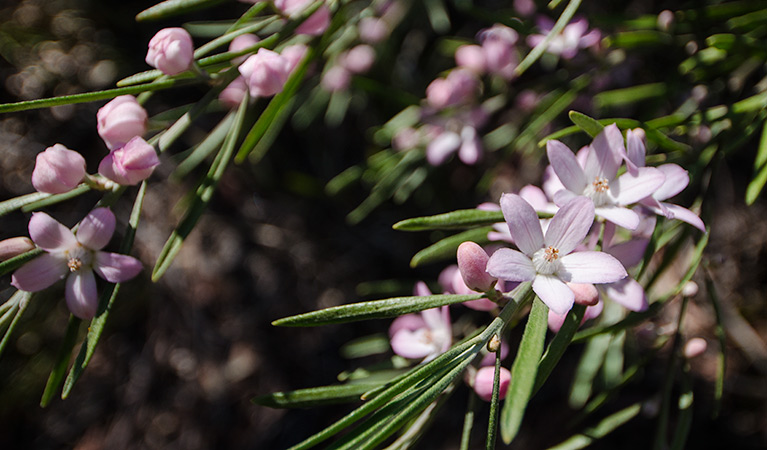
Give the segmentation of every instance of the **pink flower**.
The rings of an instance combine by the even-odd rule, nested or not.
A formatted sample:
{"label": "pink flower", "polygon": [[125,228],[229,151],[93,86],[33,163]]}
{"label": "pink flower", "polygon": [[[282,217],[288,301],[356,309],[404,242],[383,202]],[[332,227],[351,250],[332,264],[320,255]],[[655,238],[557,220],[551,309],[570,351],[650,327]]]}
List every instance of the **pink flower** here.
{"label": "pink flower", "polygon": [[[452,341],[452,334],[448,306],[423,311],[419,314],[408,314],[395,319],[389,329],[390,343],[395,354],[410,359],[419,359],[423,358],[423,362],[427,362],[449,349]],[[432,295],[424,282],[419,282],[416,287],[416,295]]]}
{"label": "pink flower", "polygon": [[457,65],[468,69],[480,75],[485,73],[487,67],[485,54],[482,48],[478,45],[462,45],[456,49],[455,56],[455,60]]}
{"label": "pink flower", "polygon": [[339,60],[339,64],[348,70],[349,72],[357,74],[367,72],[375,61],[375,50],[369,45],[362,44],[354,47],[340,55]]}
{"label": "pink flower", "polygon": [[474,96],[478,87],[478,81],[475,74],[467,69],[458,68],[451,71],[446,78],[439,78],[432,81],[426,90],[426,98],[429,104],[435,108],[441,109],[460,104],[469,102],[474,99]]}
{"label": "pink flower", "polygon": [[[678,165],[672,163],[662,165],[656,168],[665,175],[664,183],[649,196],[642,199],[638,202],[655,213],[670,219],[677,219],[690,224],[706,233],[704,222],[693,212],[680,206],[662,201],[676,195],[686,188],[689,182],[689,176],[687,171]],[[646,150],[643,142],[638,133],[628,129],[626,136],[627,144],[627,164],[629,171],[637,171],[644,167]]]}
{"label": "pink flower", "polygon": [[141,263],[133,257],[100,251],[111,239],[115,226],[115,215],[107,208],[97,208],[89,213],[80,224],[76,235],[67,228],[45,213],[39,212],[33,214],[29,224],[29,234],[36,245],[47,252],[22,266],[14,272],[11,284],[22,291],[35,292],[48,288],[60,279],[67,278],[65,292],[66,303],[72,314],[82,319],[89,319],[95,316],[98,305],[98,299],[96,282],[93,272],[111,283],[124,282],[136,276],[142,269]]}
{"label": "pink flower", "polygon": [[[549,329],[555,333],[559,331],[564,323],[567,315],[567,312],[563,314],[558,314],[549,309],[547,321]],[[594,306],[587,306],[585,313],[581,321],[582,324],[591,319],[598,317],[602,312],[605,304],[601,301],[598,301]]]}
{"label": "pink flower", "polygon": [[457,253],[457,261],[460,273],[467,287],[472,290],[480,292],[487,292],[494,288],[498,278],[491,277],[486,271],[486,268],[489,257],[483,248],[474,242],[467,241],[458,246]]}
{"label": "pink flower", "polygon": [[290,71],[290,62],[283,56],[271,50],[260,48],[256,54],[249,57],[238,69],[248,83],[251,97],[266,97],[281,92],[288,78]]}
{"label": "pink flower", "polygon": [[518,40],[518,36],[517,32],[510,28],[500,24],[496,24],[490,28],[479,32],[479,40],[481,43],[487,71],[500,76],[507,80],[512,79],[515,75],[514,71],[518,64],[517,58],[514,52],[514,46]]}
{"label": "pink flower", "polygon": [[243,98],[248,91],[248,87],[243,77],[239,76],[232,81],[227,87],[223,89],[219,95],[219,100],[225,105],[230,108],[236,108],[241,102]]}
{"label": "pink flower", "polygon": [[149,145],[142,137],[135,137],[122,147],[118,148],[114,150],[102,160],[99,166],[99,173],[103,176],[121,185],[135,185],[148,178],[159,163],[159,159],[153,146]]}
{"label": "pink flower", "polygon": [[52,194],[57,194],[67,192],[75,188],[86,175],[86,161],[79,153],[68,149],[63,144],[55,144],[37,155],[31,179],[33,185],[37,191]]}
{"label": "pink flower", "polygon": [[373,17],[364,17],[359,21],[358,30],[361,41],[368,44],[375,44],[380,42],[387,38],[391,31],[389,26],[384,19]]}
{"label": "pink flower", "polygon": [[485,113],[480,107],[470,111],[456,115],[436,125],[430,126],[433,135],[429,140],[426,149],[426,157],[429,164],[436,166],[445,162],[451,155],[457,151],[459,159],[465,164],[472,165],[480,161],[483,155],[481,139],[478,134],[477,129],[483,125],[487,117]]}
{"label": "pink flower", "polygon": [[327,70],[322,76],[321,85],[327,92],[335,92],[347,89],[351,80],[351,73],[345,68],[339,65],[334,65]]}
{"label": "pink flower", "polygon": [[613,256],[596,251],[573,252],[586,236],[594,220],[594,206],[588,198],[576,197],[563,206],[552,218],[544,236],[537,214],[531,205],[516,194],[504,194],[501,199],[501,207],[513,239],[520,251],[505,248],[497,251],[491,256],[487,266],[488,273],[498,278],[511,281],[532,281],[532,289],[548,307],[560,315],[570,310],[574,302],[574,292],[564,283],[607,283],[619,280],[627,276],[625,269]]}
{"label": "pink flower", "polygon": [[13,237],[0,241],[0,262],[9,259],[27,252],[33,250],[35,247],[34,243],[27,237]]}
{"label": "pink flower", "polygon": [[161,29],[150,41],[148,47],[148,52],[145,59],[149,65],[158,69],[167,75],[176,75],[189,69],[193,62],[194,58],[194,49],[191,35],[182,28],[176,27]]}
{"label": "pink flower", "polygon": [[[591,47],[598,45],[601,38],[601,31],[594,29],[587,33],[588,27],[588,22],[584,17],[573,21],[566,25],[560,34],[556,35],[549,43],[546,51],[566,59],[571,59],[576,55],[579,49]],[[538,34],[530,35],[527,40],[528,44],[533,47],[541,44],[544,40],[547,34],[553,29],[554,23],[551,19],[542,16],[538,20],[538,27],[543,34]]]}
{"label": "pink flower", "polygon": [[[495,366],[485,366],[478,369],[474,377],[473,388],[476,394],[484,401],[491,401],[495,376]],[[510,371],[502,366],[499,371],[499,399],[504,399],[507,393],[511,377]]]}
{"label": "pink flower", "polygon": [[[648,302],[643,286],[632,278],[628,277],[611,283],[600,284],[598,288],[601,294],[621,305],[629,310],[638,312],[648,309]],[[613,243],[615,231],[615,225],[607,221],[604,228],[602,251],[614,256],[624,267],[629,268],[636,266],[643,258],[649,239],[640,237],[635,237],[627,241],[619,243]]]}
{"label": "pink flower", "polygon": [[98,133],[110,150],[123,145],[134,137],[143,135],[146,131],[148,115],[146,111],[131,94],[116,97],[97,111],[97,127]]}
{"label": "pink flower", "polygon": [[286,47],[282,50],[281,54],[288,62],[288,72],[292,73],[298,65],[304,58],[308,50],[307,46],[303,44],[295,44]]}
{"label": "pink flower", "polygon": [[[321,35],[327,28],[330,22],[330,10],[326,5],[322,5],[320,8],[295,29],[296,34],[300,34],[316,36]],[[311,0],[275,0],[274,5],[285,14],[292,18],[299,16],[304,9],[314,2]]]}
{"label": "pink flower", "polygon": [[666,176],[658,169],[646,167],[639,168],[635,173],[626,173],[618,177],[618,170],[626,151],[623,144],[623,138],[616,124],[611,124],[595,137],[583,160],[579,161],[569,148],[557,140],[547,141],[547,155],[553,171],[564,187],[554,194],[554,200],[557,205],[562,205],[577,196],[585,196],[591,199],[594,205],[596,214],[622,227],[633,230],[639,225],[639,218],[637,213],[625,207],[653,194],[664,182]]}

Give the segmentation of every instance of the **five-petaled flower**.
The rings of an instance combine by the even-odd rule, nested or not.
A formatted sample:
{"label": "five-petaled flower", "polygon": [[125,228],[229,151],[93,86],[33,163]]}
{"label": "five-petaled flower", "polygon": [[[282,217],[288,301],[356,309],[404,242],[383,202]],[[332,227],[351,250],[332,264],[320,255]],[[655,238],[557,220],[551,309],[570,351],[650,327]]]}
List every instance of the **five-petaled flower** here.
{"label": "five-petaled flower", "polygon": [[532,281],[533,290],[547,306],[557,314],[564,314],[573,306],[574,294],[564,282],[583,283],[607,283],[619,280],[627,276],[627,272],[617,259],[606,253],[594,251],[573,252],[586,236],[594,219],[594,207],[589,198],[576,197],[563,206],[552,218],[544,235],[538,216],[532,206],[516,194],[504,194],[501,199],[501,208],[513,239],[520,251],[505,248],[498,250],[491,256],[486,269],[492,276],[511,281]]}
{"label": "five-petaled flower", "polygon": [[102,207],[91,211],[81,222],[76,234],[44,212],[34,213],[29,223],[29,233],[34,243],[47,252],[16,270],[12,277],[12,285],[23,291],[36,292],[48,288],[59,280],[66,277],[65,299],[69,310],[76,316],[82,319],[89,319],[95,316],[98,306],[97,286],[93,272],[111,283],[124,282],[136,276],[142,269],[141,262],[130,256],[100,251],[107,245],[114,231],[116,222],[114,214],[107,208]]}
{"label": "five-petaled flower", "polygon": [[[425,310],[418,314],[409,314],[401,316],[394,320],[389,328],[390,342],[393,352],[405,358],[416,359],[424,358],[422,362],[428,362],[449,349],[452,341],[452,335],[450,323],[449,311],[447,305],[443,307]],[[432,295],[425,283],[419,282],[416,286],[416,295],[424,296]]]}

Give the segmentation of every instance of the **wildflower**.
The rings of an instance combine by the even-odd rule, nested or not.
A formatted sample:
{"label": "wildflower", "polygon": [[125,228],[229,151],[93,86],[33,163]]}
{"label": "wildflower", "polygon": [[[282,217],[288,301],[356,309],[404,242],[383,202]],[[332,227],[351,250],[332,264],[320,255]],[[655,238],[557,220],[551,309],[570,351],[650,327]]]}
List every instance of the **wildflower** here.
{"label": "wildflower", "polygon": [[362,44],[354,47],[343,53],[339,57],[339,64],[352,73],[358,73],[356,74],[367,72],[375,61],[375,50],[369,45]]}
{"label": "wildflower", "polygon": [[327,92],[333,92],[345,90],[348,87],[351,80],[351,73],[345,68],[339,65],[335,65],[326,70],[322,77],[321,85]]}
{"label": "wildflower", "polygon": [[[573,21],[566,25],[560,34],[556,35],[549,43],[546,52],[553,54],[558,55],[565,59],[571,59],[576,55],[579,49],[588,48],[598,45],[601,38],[601,31],[594,29],[587,33],[588,27],[588,22],[584,17]],[[534,47],[541,44],[554,26],[554,22],[550,19],[546,17],[540,17],[537,24],[542,34],[533,34],[528,37],[527,42],[530,46]]]}
{"label": "wildflower", "polygon": [[125,145],[114,150],[102,160],[99,166],[99,173],[103,176],[121,185],[135,185],[148,178],[159,163],[157,154],[153,146],[149,144],[141,137],[135,137],[125,144]]}
{"label": "wildflower", "polygon": [[37,155],[31,179],[32,184],[38,192],[57,194],[67,192],[75,188],[86,175],[86,163],[84,158],[77,152],[70,150],[61,144],[55,144]]}
{"label": "wildflower", "polygon": [[134,96],[130,95],[123,95],[114,98],[97,111],[97,131],[107,146],[110,150],[122,146],[134,137],[141,136],[146,132],[148,115],[146,111],[138,102]]}
{"label": "wildflower", "polygon": [[537,214],[531,205],[516,194],[504,194],[501,199],[501,207],[513,239],[520,251],[505,248],[497,251],[491,256],[487,266],[488,273],[498,278],[511,281],[532,281],[532,289],[548,307],[558,314],[564,314],[572,307],[575,293],[564,283],[606,283],[616,281],[627,276],[625,269],[614,257],[605,253],[593,251],[572,252],[587,234],[593,221],[594,207],[589,198],[577,197],[569,201],[553,216],[544,236]]}
{"label": "wildflower", "polygon": [[445,162],[456,150],[459,158],[463,163],[470,165],[476,164],[482,157],[482,143],[477,131],[486,121],[487,115],[481,108],[476,108],[470,111],[461,113],[447,119],[438,118],[434,125],[427,125],[432,136],[426,147],[426,158],[430,164],[436,166]]}
{"label": "wildflower", "polygon": [[248,83],[251,97],[266,97],[281,92],[288,77],[290,72],[290,62],[283,56],[273,51],[261,47],[256,54],[249,57],[238,69]]}
{"label": "wildflower", "polygon": [[[316,36],[322,34],[328,27],[330,20],[330,9],[325,5],[323,5],[301,24],[295,30],[296,34],[302,34]],[[312,4],[312,0],[274,0],[274,6],[288,16],[292,18],[300,15],[305,8]]]}
{"label": "wildflower", "polygon": [[[558,314],[549,309],[547,321],[549,329],[555,333],[559,331],[564,323],[567,315],[567,312],[563,314]],[[600,300],[593,306],[588,306],[581,321],[582,324],[589,320],[597,317],[602,313],[605,303]]]}
{"label": "wildflower", "polygon": [[361,41],[368,44],[375,44],[380,42],[387,38],[391,31],[389,25],[383,19],[374,17],[364,17],[359,21],[358,28],[359,36]]}
{"label": "wildflower", "polygon": [[[230,52],[238,52],[243,51],[257,44],[260,40],[256,35],[252,34],[243,34],[234,38],[230,43],[228,50]],[[246,54],[232,59],[232,64],[238,65],[245,61],[247,58]]]}
{"label": "wildflower", "polygon": [[27,237],[13,237],[0,241],[0,262],[9,259],[27,252],[33,250],[35,247],[34,243]]}
{"label": "wildflower", "polygon": [[[669,219],[677,219],[692,225],[702,231],[706,232],[705,225],[701,219],[693,212],[678,205],[667,203],[663,201],[676,195],[686,188],[689,183],[689,176],[687,171],[676,164],[671,163],[662,165],[656,168],[666,176],[661,186],[655,190],[648,196],[638,202],[652,211]],[[626,136],[628,149],[627,154],[627,164],[630,171],[637,171],[644,168],[646,148],[641,138],[638,134],[629,129]]]}
{"label": "wildflower", "polygon": [[514,72],[518,64],[518,60],[514,51],[514,46],[518,39],[518,35],[516,31],[504,25],[496,24],[489,28],[481,31],[478,36],[485,59],[487,71],[493,74],[496,74],[507,80],[511,80],[515,76]]}
{"label": "wildflower", "polygon": [[89,319],[95,316],[98,305],[97,287],[93,272],[111,283],[124,282],[136,276],[142,269],[141,262],[130,256],[100,251],[110,240],[115,228],[115,216],[108,208],[97,208],[89,213],[81,222],[76,234],[45,213],[41,212],[34,213],[29,223],[30,236],[36,245],[47,252],[25,264],[14,272],[11,284],[22,291],[37,292],[49,287],[59,280],[66,277],[65,299],[69,310],[76,316],[82,319]]}
{"label": "wildflower", "polygon": [[174,27],[161,29],[150,41],[148,47],[148,52],[145,59],[149,65],[158,69],[166,75],[175,75],[185,71],[191,67],[194,59],[194,49],[191,35],[184,28]]}
{"label": "wildflower", "polygon": [[239,76],[232,81],[227,87],[223,89],[219,95],[219,101],[230,108],[235,108],[241,103],[243,98],[248,91],[248,86],[243,77]]}
{"label": "wildflower", "polygon": [[[427,362],[433,359],[450,348],[452,336],[448,306],[423,311],[419,314],[408,314],[395,319],[389,329],[390,342],[392,349],[396,354],[409,359],[419,359],[423,358],[423,362]],[[425,283],[419,282],[416,287],[416,295],[432,295]]]}
{"label": "wildflower", "polygon": [[594,205],[596,214],[620,226],[634,230],[640,222],[637,213],[625,207],[650,195],[664,183],[665,175],[657,169],[649,167],[638,168],[635,173],[626,173],[618,177],[618,170],[625,153],[622,136],[616,125],[611,124],[595,137],[591,145],[586,148],[584,157],[579,160],[568,147],[556,140],[547,141],[547,155],[553,171],[564,187],[553,195],[556,204],[560,206],[576,196],[585,196],[591,199]]}
{"label": "wildflower", "polygon": [[489,257],[483,248],[472,241],[467,241],[458,246],[457,253],[457,261],[460,273],[467,287],[472,290],[480,292],[487,292],[494,288],[498,278],[491,277],[486,271],[486,268]]}
{"label": "wildflower", "polygon": [[478,86],[478,81],[474,73],[467,69],[460,68],[452,70],[445,78],[440,78],[436,79],[430,83],[426,90],[426,98],[428,103],[435,108],[441,109],[469,102],[473,99]]}
{"label": "wildflower", "polygon": [[[598,286],[600,293],[629,310],[637,312],[646,310],[649,305],[644,289],[635,279],[628,277],[611,283],[602,284]],[[636,237],[624,242],[613,244],[613,239],[615,231],[615,226],[608,222],[604,226],[602,251],[615,257],[624,267],[629,268],[636,266],[643,258],[649,239],[642,237]]]}

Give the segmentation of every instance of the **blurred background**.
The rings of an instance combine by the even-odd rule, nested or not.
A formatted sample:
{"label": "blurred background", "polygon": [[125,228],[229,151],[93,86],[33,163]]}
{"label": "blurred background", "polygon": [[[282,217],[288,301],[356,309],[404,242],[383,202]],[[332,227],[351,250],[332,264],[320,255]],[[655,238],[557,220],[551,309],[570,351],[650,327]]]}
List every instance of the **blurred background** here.
{"label": "blurred background", "polygon": [[[0,362],[0,448],[7,449],[211,449],[279,449],[293,445],[349,411],[346,405],[287,411],[255,406],[249,400],[260,394],[335,383],[337,375],[361,364],[341,357],[339,347],[356,337],[386,332],[389,320],[307,329],[281,329],[269,325],[276,318],[349,302],[409,293],[417,279],[434,280],[443,266],[409,269],[410,257],[438,236],[393,231],[390,225],[405,218],[476,206],[480,176],[456,162],[433,173],[430,182],[400,206],[385,202],[357,225],[349,225],[345,216],[366,197],[355,189],[333,197],[323,194],[326,182],[349,166],[362,163],[370,145],[369,127],[385,122],[400,109],[373,92],[355,102],[364,106],[331,126],[319,122],[298,131],[289,124],[260,164],[231,166],[206,214],[161,282],[149,282],[150,269],[181,213],[175,206],[195,181],[165,181],[172,164],[165,159],[149,188],[133,254],[146,264],[138,280],[124,285],[93,361],[68,398],[43,409],[38,404],[69,318],[60,285],[36,296]],[[708,340],[708,351],[691,361],[696,407],[688,448],[767,448],[767,302],[767,211],[763,198],[747,208],[743,200],[759,138],[755,134],[735,152],[717,159],[712,169],[704,219],[712,230],[704,266],[716,284],[727,335],[725,393],[718,417],[712,418],[718,347],[713,309],[702,277],[695,277],[701,289],[688,307],[684,333]],[[108,88],[125,76],[145,69],[145,44],[158,29],[179,23],[135,23],[134,16],[154,1],[102,2],[91,0],[0,1],[0,102],[11,102]],[[58,142],[85,155],[91,173],[106,149],[96,133],[96,111],[105,101],[0,115],[0,201],[33,191],[30,180],[35,154]],[[580,420],[566,405],[566,392],[582,347],[575,345],[532,403],[515,448],[548,448],[599,417]],[[611,412],[644,398],[643,413],[592,448],[648,448],[656,418],[659,392],[668,366],[667,349],[660,351],[614,403]],[[457,449],[468,390],[461,386],[418,448]],[[515,158],[499,161],[487,200],[540,178],[541,164]],[[184,87],[154,96],[147,106],[150,115],[201,97],[202,90]],[[48,209],[48,213],[70,227],[99,199],[93,194]],[[641,333],[674,330],[680,303],[673,300],[653,321],[637,328],[637,352],[642,353]],[[398,42],[424,42],[415,58],[428,65],[427,51],[436,39],[415,17]],[[656,14],[664,8],[690,7],[690,2],[637,2],[628,3],[621,15]],[[25,235],[29,215],[17,211],[2,218],[0,238]],[[657,82],[660,75],[641,54],[631,63],[633,82]],[[196,142],[221,116],[201,119],[177,145],[180,150]],[[234,18],[246,7],[234,1],[189,19]],[[420,96],[433,75],[447,65],[408,78],[413,93]],[[7,276],[0,281],[2,300],[13,292]],[[115,209],[123,225],[129,212],[127,201]],[[456,20],[458,31],[472,29],[472,20]],[[647,110],[619,111],[626,118]],[[476,449],[483,445],[476,432]],[[592,109],[586,98],[580,106]]]}

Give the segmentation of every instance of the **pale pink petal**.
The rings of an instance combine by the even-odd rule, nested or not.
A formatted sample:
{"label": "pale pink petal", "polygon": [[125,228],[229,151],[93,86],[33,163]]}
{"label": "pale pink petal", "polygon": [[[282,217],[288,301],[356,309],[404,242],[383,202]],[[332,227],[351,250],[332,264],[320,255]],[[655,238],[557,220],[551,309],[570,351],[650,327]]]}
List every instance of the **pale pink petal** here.
{"label": "pale pink petal", "polygon": [[133,278],[143,269],[141,262],[131,256],[113,253],[103,252],[98,252],[95,254],[94,269],[100,277],[112,283],[124,282]]}
{"label": "pale pink petal", "polygon": [[406,330],[413,331],[427,327],[423,318],[420,314],[405,314],[407,315],[400,316],[395,319],[390,326],[389,333],[390,339],[401,330]]}
{"label": "pale pink petal", "polygon": [[680,206],[668,203],[662,203],[663,207],[664,206],[673,214],[674,218],[682,221],[694,226],[695,227],[705,233],[706,231],[705,225],[698,215],[691,211],[687,209]]}
{"label": "pale pink petal", "polygon": [[414,295],[419,296],[428,296],[432,295],[432,293],[425,282],[421,281],[417,282],[414,288]]}
{"label": "pale pink petal", "polygon": [[583,192],[588,183],[587,179],[573,152],[564,144],[556,140],[549,140],[547,143],[547,154],[551,167],[565,188],[575,193],[579,194]]}
{"label": "pale pink petal", "polygon": [[83,270],[70,274],[66,282],[65,295],[66,304],[72,314],[81,319],[87,320],[94,317],[98,308],[98,298],[97,287],[94,275],[91,270]]}
{"label": "pale pink petal", "polygon": [[604,252],[592,251],[586,251],[571,253],[560,258],[562,268],[557,274],[562,280],[577,283],[609,283],[617,281],[626,277],[627,273],[625,269],[616,258]]}
{"label": "pale pink petal", "polygon": [[[479,368],[475,376],[473,388],[478,396],[485,401],[491,401],[495,379],[495,366],[488,366]],[[506,396],[510,382],[511,374],[509,370],[503,367],[501,367],[499,371],[499,399],[503,399]]]}
{"label": "pale pink petal", "polygon": [[637,168],[645,166],[646,150],[645,146],[640,136],[632,130],[627,130],[626,134],[627,148],[627,158],[626,162],[630,173],[635,173]]}
{"label": "pale pink petal", "polygon": [[566,190],[565,186],[561,182],[554,171],[550,164],[544,170],[542,187],[546,195],[550,200],[554,201],[555,194],[561,190]]}
{"label": "pale pink petal", "polygon": [[544,240],[546,245],[556,247],[559,251],[561,256],[573,251],[577,245],[581,243],[586,236],[594,220],[594,209],[593,202],[589,199],[585,197],[576,197],[561,208],[554,216],[549,223]]}
{"label": "pale pink petal", "polygon": [[477,163],[482,157],[482,148],[481,141],[474,127],[464,126],[461,132],[461,144],[458,153],[459,158],[464,164],[473,165]]}
{"label": "pale pink petal", "polygon": [[604,306],[604,302],[600,299],[596,305],[587,307],[584,316],[583,321],[584,321],[598,317],[602,313]]}
{"label": "pale pink petal", "polygon": [[73,233],[67,228],[47,214],[43,212],[37,212],[32,214],[28,227],[30,236],[34,243],[41,248],[48,251],[64,251],[72,248],[77,245],[77,241]]}
{"label": "pale pink petal", "polygon": [[642,167],[637,169],[637,173],[636,177],[627,172],[617,179],[610,183],[610,190],[619,205],[628,205],[635,203],[644,198],[652,195],[664,184],[665,176],[661,171],[656,168],[650,167]]}
{"label": "pale pink petal", "polygon": [[66,260],[60,255],[45,253],[23,265],[13,273],[11,283],[15,287],[21,290],[29,292],[36,292],[47,288],[66,276],[69,271],[66,264]]}
{"label": "pale pink petal", "polygon": [[527,256],[518,251],[510,249],[500,249],[490,256],[487,267],[488,273],[495,277],[510,281],[530,281],[535,277],[536,272],[532,262]]}
{"label": "pale pink petal", "polygon": [[532,185],[526,185],[520,189],[519,196],[529,203],[537,211],[544,211],[549,209],[549,203],[545,193],[539,187]]}
{"label": "pale pink petal", "polygon": [[662,172],[665,176],[665,182],[651,195],[656,199],[661,201],[672,197],[684,190],[689,183],[689,175],[687,171],[681,167],[675,164],[665,164],[658,167],[658,170]]}
{"label": "pale pink petal", "polygon": [[426,327],[415,331],[411,331],[406,329],[401,329],[392,336],[390,344],[394,353],[400,356],[411,359],[418,359],[423,358],[431,354],[435,349],[433,345],[426,338],[427,331]]}
{"label": "pale pink petal", "polygon": [[471,309],[479,311],[490,311],[495,310],[498,306],[498,304],[486,298],[474,300],[464,302],[461,304]]}
{"label": "pale pink petal", "polygon": [[579,195],[573,192],[566,189],[562,189],[554,194],[553,199],[555,204],[560,207],[568,203],[579,196]]}
{"label": "pale pink petal", "polygon": [[534,279],[532,285],[532,289],[545,304],[554,312],[561,315],[566,314],[572,308],[574,301],[574,294],[566,284],[560,279],[554,276],[538,274]]}
{"label": "pale pink petal", "polygon": [[607,206],[605,207],[601,207],[595,208],[596,215],[602,217],[607,220],[612,222],[617,225],[630,230],[636,229],[640,221],[639,217],[636,212],[624,207],[618,206]]}
{"label": "pale pink petal", "polygon": [[624,242],[620,243],[605,249],[606,252],[612,255],[621,262],[624,267],[632,267],[637,265],[643,259],[645,251],[649,242],[649,239],[641,238],[637,238]]}
{"label": "pale pink petal", "polygon": [[109,208],[103,207],[92,210],[82,221],[78,228],[76,236],[77,240],[84,246],[93,250],[100,250],[108,244],[114,232],[116,224],[116,220],[114,215]]}
{"label": "pale pink petal", "polygon": [[561,328],[564,323],[565,319],[566,319],[567,313],[561,315],[554,312],[553,310],[549,309],[547,321],[549,329],[553,332],[558,332]]}
{"label": "pale pink petal", "polygon": [[449,156],[459,148],[462,142],[461,138],[457,133],[451,132],[442,132],[439,136],[428,144],[426,151],[427,162],[432,165],[436,166],[441,164],[446,161]]}
{"label": "pale pink petal", "polygon": [[[614,179],[616,175],[621,162],[626,152],[623,142],[623,137],[620,131],[614,123],[605,127],[594,139],[591,145],[592,150],[591,157],[587,159],[587,166],[585,170],[586,174],[603,177],[609,180]],[[596,163],[596,167],[592,166]]]}
{"label": "pale pink petal", "polygon": [[612,283],[606,284],[602,286],[607,297],[628,309],[637,312],[646,310],[648,306],[648,302],[643,288],[640,283],[629,277],[627,277],[622,280]]}
{"label": "pale pink petal", "polygon": [[[500,201],[501,208],[505,219],[508,225],[512,238],[522,252],[529,256],[542,247],[544,242],[543,234],[537,214],[531,205],[517,195],[513,194],[503,194]],[[524,281],[522,280],[512,280],[515,281]]]}

